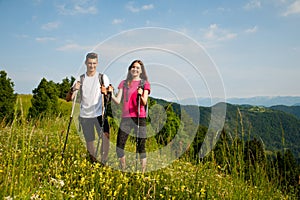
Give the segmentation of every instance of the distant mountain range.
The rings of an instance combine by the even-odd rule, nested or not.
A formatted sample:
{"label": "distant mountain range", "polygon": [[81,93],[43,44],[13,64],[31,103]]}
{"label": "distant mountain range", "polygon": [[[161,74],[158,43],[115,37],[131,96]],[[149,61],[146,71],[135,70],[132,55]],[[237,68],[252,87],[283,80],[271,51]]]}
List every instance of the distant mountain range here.
{"label": "distant mountain range", "polygon": [[[226,102],[235,105],[245,105],[262,106],[267,107],[279,105],[292,106],[300,106],[300,96],[255,96],[257,97],[243,98],[230,98],[226,99]],[[216,99],[206,98],[198,98],[198,106],[204,106],[209,107],[214,105],[217,103],[222,101],[222,100],[215,98]],[[180,103],[186,105],[190,105],[195,102],[195,99],[189,98],[181,101]]]}

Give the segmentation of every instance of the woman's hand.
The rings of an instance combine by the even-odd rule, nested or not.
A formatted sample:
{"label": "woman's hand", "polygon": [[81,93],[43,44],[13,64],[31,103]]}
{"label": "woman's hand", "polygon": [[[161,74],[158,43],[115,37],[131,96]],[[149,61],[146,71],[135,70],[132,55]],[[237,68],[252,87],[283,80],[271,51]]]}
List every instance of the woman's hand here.
{"label": "woman's hand", "polygon": [[138,95],[142,96],[143,92],[143,89],[140,87],[139,86],[137,93],[138,91]]}

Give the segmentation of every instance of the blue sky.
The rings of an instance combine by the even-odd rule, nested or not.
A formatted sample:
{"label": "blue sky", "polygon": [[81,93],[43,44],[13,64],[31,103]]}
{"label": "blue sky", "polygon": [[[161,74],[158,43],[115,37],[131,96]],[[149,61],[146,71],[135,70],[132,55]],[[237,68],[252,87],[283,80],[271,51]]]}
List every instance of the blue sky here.
{"label": "blue sky", "polygon": [[[140,40],[147,39],[146,46],[152,43],[163,43],[162,38],[167,38],[156,32],[152,35],[147,33],[147,28],[140,33],[144,35],[143,39],[139,36],[135,39],[123,34],[149,27],[162,28],[162,34],[174,33],[190,39],[198,44],[212,61],[216,68],[214,76],[209,75],[211,71],[200,71],[203,79],[198,84],[191,79],[200,80],[194,73],[183,68],[172,68],[175,59],[168,55],[162,56],[158,52],[146,56],[144,50],[130,56],[124,56],[112,64],[106,72],[115,87],[125,74],[127,67],[135,56],[145,61],[150,81],[155,80],[152,94],[157,97],[172,99],[172,91],[179,98],[189,98],[190,94],[179,93],[187,87],[180,84],[182,78],[195,91],[194,96],[211,96],[241,97],[264,96],[299,96],[300,86],[299,82],[300,68],[300,0],[288,0],[204,1],[193,0],[189,1],[160,0],[148,1],[105,1],[83,0],[58,1],[34,0],[0,0],[0,70],[5,70],[15,84],[15,93],[32,93],[42,78],[59,82],[66,77],[77,76],[84,69],[82,65],[87,52],[95,50],[100,54],[100,69],[107,69],[107,63],[111,63],[113,52],[127,47]],[[176,80],[176,89],[168,89],[170,96],[163,89],[158,78],[163,79],[171,79]],[[213,90],[215,80],[217,85],[223,84],[217,90],[224,88],[224,92],[201,91],[198,87],[207,86],[208,90]],[[168,37],[168,45],[172,45],[172,37]],[[179,76],[170,74],[176,69]],[[171,50],[176,52],[175,44]],[[115,40],[116,46],[110,46]],[[174,36],[173,45],[177,42]],[[193,49],[187,47],[186,52]],[[164,73],[162,69],[169,69]],[[169,59],[166,63],[160,62]]]}

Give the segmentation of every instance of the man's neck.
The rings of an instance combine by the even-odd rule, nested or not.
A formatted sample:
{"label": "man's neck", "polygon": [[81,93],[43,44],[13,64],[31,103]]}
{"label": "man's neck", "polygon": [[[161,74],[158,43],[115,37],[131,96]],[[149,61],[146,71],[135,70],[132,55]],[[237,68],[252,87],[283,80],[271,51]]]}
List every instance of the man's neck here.
{"label": "man's neck", "polygon": [[88,77],[89,76],[90,77],[95,75],[96,71],[92,71],[92,72],[87,71],[86,73]]}

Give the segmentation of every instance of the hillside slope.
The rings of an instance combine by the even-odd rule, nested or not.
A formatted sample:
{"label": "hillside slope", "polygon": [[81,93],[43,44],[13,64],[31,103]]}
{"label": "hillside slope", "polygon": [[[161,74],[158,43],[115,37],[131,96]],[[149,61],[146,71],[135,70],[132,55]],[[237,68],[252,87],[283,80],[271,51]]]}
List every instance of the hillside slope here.
{"label": "hillside slope", "polygon": [[[300,160],[300,119],[296,117],[299,113],[299,106],[292,106],[288,107],[282,106],[275,106],[270,108],[250,105],[234,105],[226,103],[226,115],[224,127],[227,132],[234,135],[238,133],[239,137],[243,135],[245,140],[251,139],[255,137],[263,142],[266,150],[275,151],[283,151],[284,148],[290,148],[296,159]],[[172,102],[173,109],[179,116],[182,108],[187,111],[193,119],[200,119],[199,124],[208,127],[211,119],[211,113],[212,107],[201,107],[190,105],[180,105]],[[194,109],[199,109],[200,116],[192,116],[195,114]],[[168,102],[161,100],[157,101],[163,105],[169,104]],[[220,103],[213,106],[218,106],[225,103]]]}
{"label": "hillside slope", "polygon": [[288,113],[295,115],[299,120],[300,118],[300,105],[296,106],[290,106],[280,105],[276,105],[278,106],[274,106],[270,107],[271,109],[283,111],[287,113]]}

